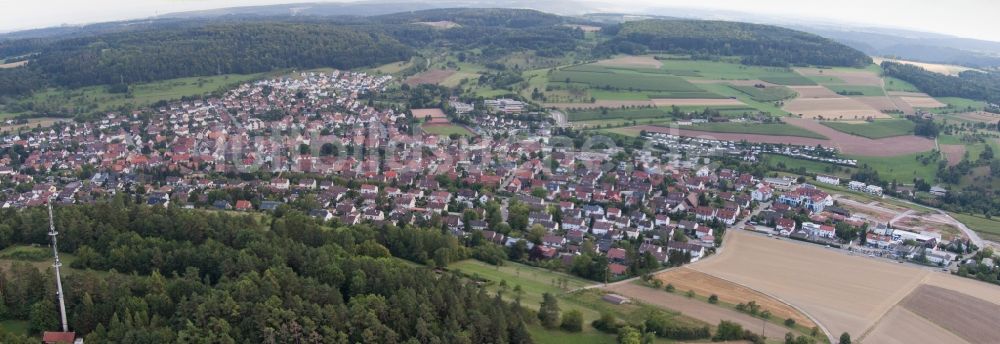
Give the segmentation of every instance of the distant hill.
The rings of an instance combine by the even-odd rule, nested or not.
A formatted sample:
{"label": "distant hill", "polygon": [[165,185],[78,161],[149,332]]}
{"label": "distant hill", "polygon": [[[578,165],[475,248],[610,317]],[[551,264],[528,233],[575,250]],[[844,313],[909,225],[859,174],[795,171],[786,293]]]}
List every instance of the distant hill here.
{"label": "distant hill", "polygon": [[809,65],[838,66],[864,66],[872,63],[871,59],[860,51],[829,39],[803,32],[775,26],[723,21],[674,20],[652,19],[621,23],[615,38],[611,43],[618,50],[626,49],[634,50],[636,45],[657,51],[661,51],[716,55],[734,55],[741,56],[744,64],[774,66]]}
{"label": "distant hill", "polygon": [[952,64],[978,68],[993,68],[1000,67],[1000,42],[961,38],[951,36],[909,31],[871,28],[863,29],[839,29],[823,27],[812,27],[798,26],[796,28],[830,38],[860,50],[874,56],[896,56],[904,59],[935,63]]}

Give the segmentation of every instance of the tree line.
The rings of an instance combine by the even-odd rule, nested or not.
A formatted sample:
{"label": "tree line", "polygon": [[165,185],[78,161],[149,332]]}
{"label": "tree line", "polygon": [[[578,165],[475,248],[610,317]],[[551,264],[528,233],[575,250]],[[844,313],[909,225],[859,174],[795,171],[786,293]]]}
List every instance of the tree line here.
{"label": "tree line", "polygon": [[[87,342],[114,343],[346,343],[367,342],[390,343],[531,343],[520,306],[491,295],[473,283],[454,274],[438,274],[428,268],[415,268],[399,258],[439,265],[468,256],[454,237],[436,230],[359,225],[331,228],[295,210],[270,218],[138,205],[127,198],[120,197],[99,204],[56,207],[56,222],[60,232],[60,250],[75,255],[64,276],[70,328],[86,335]],[[32,332],[55,329],[58,323],[50,274],[24,264],[16,264],[0,274],[0,319],[29,320]],[[0,246],[46,244],[47,218],[42,207],[20,211],[4,210],[0,219]],[[3,333],[0,338],[9,343],[32,342],[26,338]]]}
{"label": "tree line", "polygon": [[992,103],[1000,103],[1000,74],[992,72],[965,71],[956,76],[945,75],[928,71],[918,66],[906,64],[884,61],[881,65],[885,75],[897,78],[912,84],[922,91],[934,97],[958,97],[984,101]]}

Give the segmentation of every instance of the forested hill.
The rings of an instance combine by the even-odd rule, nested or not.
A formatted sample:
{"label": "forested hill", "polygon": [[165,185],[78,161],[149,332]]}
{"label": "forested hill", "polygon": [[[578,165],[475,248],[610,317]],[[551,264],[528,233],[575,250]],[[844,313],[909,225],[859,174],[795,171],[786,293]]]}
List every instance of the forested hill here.
{"label": "forested hill", "polygon": [[616,31],[616,39],[608,43],[613,49],[622,50],[648,49],[658,51],[713,55],[739,55],[745,64],[773,66],[808,65],[837,66],[864,66],[872,63],[870,57],[855,49],[823,37],[799,31],[774,26],[735,22],[684,20],[666,20],[654,19],[622,23],[620,27],[609,28],[608,31]]}
{"label": "forested hill", "polygon": [[985,101],[996,104],[1000,104],[1000,73],[992,72],[965,71],[956,76],[951,76],[928,71],[920,67],[909,64],[904,64],[885,61],[881,65],[885,74],[908,82],[932,96],[939,97],[959,97]]}
{"label": "forested hill", "polygon": [[[76,256],[65,268],[66,306],[71,329],[86,334],[87,343],[531,343],[520,306],[490,295],[471,280],[402,262],[401,258],[441,266],[467,257],[466,249],[452,236],[435,229],[355,226],[330,228],[295,210],[284,211],[262,222],[252,215],[232,215],[132,204],[127,196],[104,203],[56,208],[56,225],[60,229],[59,250]],[[3,319],[29,319],[32,332],[58,327],[53,280],[33,265],[17,263],[0,268],[0,307]],[[12,245],[47,245],[47,217],[43,206],[24,210],[0,209],[0,248]],[[24,337],[17,338],[0,331],[0,343],[32,343]]]}
{"label": "forested hill", "polygon": [[[143,82],[181,77],[235,73],[253,73],[285,68],[309,68],[322,67],[353,68],[408,59],[414,51],[391,37],[375,31],[321,23],[256,22],[252,23],[230,23],[188,28],[151,29],[68,39],[45,44],[28,65],[27,70],[21,72],[55,85],[71,87],[102,84]],[[10,77],[26,76],[4,70],[0,75],[0,94],[22,93],[30,90],[15,87]]]}

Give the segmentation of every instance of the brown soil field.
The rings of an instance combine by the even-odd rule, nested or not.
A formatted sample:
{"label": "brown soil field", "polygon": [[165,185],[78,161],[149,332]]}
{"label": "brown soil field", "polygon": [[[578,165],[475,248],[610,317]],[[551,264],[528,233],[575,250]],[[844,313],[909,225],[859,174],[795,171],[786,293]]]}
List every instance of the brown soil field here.
{"label": "brown soil field", "polygon": [[895,306],[879,321],[878,325],[862,338],[858,338],[860,343],[894,344],[931,343],[968,343],[967,341],[951,332],[899,306]]}
{"label": "brown soil field", "polygon": [[443,81],[453,74],[455,73],[455,71],[446,69],[444,70],[436,69],[432,69],[410,77],[406,79],[405,83],[410,85],[427,84],[437,84]]}
{"label": "brown soil field", "polygon": [[795,68],[794,70],[800,74],[806,76],[823,76],[834,77],[842,80],[845,84],[852,85],[881,86],[882,80],[879,75],[870,71],[862,70],[854,71],[808,68]]}
{"label": "brown soil field", "polygon": [[26,64],[29,62],[27,60],[23,61],[0,64],[0,69],[13,68],[15,68]]}
{"label": "brown soil field", "polygon": [[796,98],[785,103],[784,110],[796,115],[801,114],[803,118],[827,118],[850,119],[855,118],[863,119],[867,117],[880,118],[889,118],[891,117],[870,106],[857,100],[846,97],[838,98]]}
{"label": "brown soil field", "polygon": [[599,61],[595,64],[601,65],[619,67],[624,67],[657,68],[662,67],[662,63],[651,56],[622,56]]}
{"label": "brown soil field", "polygon": [[682,267],[659,274],[653,278],[663,281],[665,285],[669,283],[675,286],[676,290],[683,291],[693,290],[696,294],[704,296],[717,295],[722,302],[733,304],[746,303],[754,300],[762,309],[770,311],[776,318],[783,319],[792,318],[799,324],[810,328],[816,325],[807,317],[788,305],[762,293],[734,283],[697,271],[688,268]]}
{"label": "brown soil field", "polygon": [[847,98],[840,95],[825,87],[821,86],[787,86],[798,93],[800,98]]}
{"label": "brown soil field", "polygon": [[834,334],[848,332],[856,336],[863,333],[922,281],[930,270],[895,264],[863,257],[847,255],[842,252],[807,243],[791,242],[786,239],[779,240],[737,230],[733,230],[727,238],[724,248],[716,257],[703,260],[688,266],[693,269],[726,279],[775,296],[808,312]]}
{"label": "brown soil field", "polygon": [[722,319],[740,324],[745,329],[760,334],[764,324],[763,334],[770,337],[774,337],[789,332],[788,328],[759,319],[743,313],[699,300],[688,298],[681,293],[669,293],[662,289],[656,289],[632,283],[621,283],[604,288],[604,290],[624,296],[651,305],[681,312],[686,315],[716,326]]}
{"label": "brown soil field", "polygon": [[967,295],[992,303],[996,305],[1000,305],[1000,287],[973,279],[959,277],[948,274],[931,274],[924,284],[928,285],[935,286],[951,290],[958,290]]}
{"label": "brown soil field", "polygon": [[942,144],[938,146],[943,154],[944,154],[949,166],[953,166],[958,164],[962,159],[966,150],[965,146],[960,144],[956,145],[950,145]]}
{"label": "brown soil field", "polygon": [[599,100],[592,103],[545,103],[544,107],[563,109],[568,109],[572,108],[579,109],[588,109],[605,107],[608,108],[619,108],[622,106],[649,106],[654,105],[652,101],[646,100]]}
{"label": "brown soil field", "polygon": [[736,99],[732,99],[727,98],[723,99],[650,99],[656,106],[665,107],[674,105],[681,106],[698,106],[702,105],[709,106],[736,106],[747,105]]}
{"label": "brown soil field", "polygon": [[435,22],[417,22],[414,24],[419,24],[431,26],[431,27],[441,29],[448,29],[456,27],[459,27],[460,25],[454,22],[448,21],[437,21]]}
{"label": "brown soil field", "polygon": [[900,303],[906,309],[964,338],[972,343],[996,343],[1000,338],[1000,329],[996,316],[1000,314],[1000,306],[981,299],[976,298],[960,292],[934,286],[922,285],[915,290]]}
{"label": "brown soil field", "polygon": [[911,106],[917,108],[935,108],[946,107],[947,105],[931,97],[898,97],[907,103]]}
{"label": "brown soil field", "polygon": [[898,107],[897,103],[888,97],[884,96],[861,96],[859,97],[851,97],[854,99],[869,106],[870,107],[879,110],[903,110]]}
{"label": "brown soil field", "polygon": [[853,215],[879,222],[885,223],[892,219],[897,214],[886,209],[881,209],[880,207],[868,205],[848,198],[841,197],[837,199],[841,207],[842,207],[850,211]]}

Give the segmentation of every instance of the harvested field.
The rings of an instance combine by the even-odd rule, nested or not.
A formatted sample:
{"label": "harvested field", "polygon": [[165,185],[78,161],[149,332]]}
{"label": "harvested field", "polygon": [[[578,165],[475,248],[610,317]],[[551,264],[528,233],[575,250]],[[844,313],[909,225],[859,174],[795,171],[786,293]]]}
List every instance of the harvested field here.
{"label": "harvested field", "polygon": [[614,58],[599,61],[595,64],[606,66],[617,67],[630,67],[651,68],[658,69],[662,67],[662,63],[651,56],[622,56]]}
{"label": "harvested field", "polygon": [[418,24],[430,26],[434,28],[441,29],[448,29],[461,26],[455,22],[449,21],[436,21],[434,22],[417,22],[414,24]]}
{"label": "harvested field", "polygon": [[405,83],[409,85],[428,84],[437,84],[442,82],[457,71],[447,69],[443,70],[439,69],[432,69],[410,77],[406,79]]}
{"label": "harvested field", "polygon": [[921,285],[900,303],[900,305],[918,315],[962,337],[972,343],[995,343],[1000,337],[1000,326],[997,326],[997,320],[996,315],[1000,314],[1000,306],[978,298],[956,291],[933,286]]}
{"label": "harvested field", "polygon": [[878,325],[862,338],[858,341],[862,343],[897,344],[926,343],[966,343],[968,342],[951,332],[899,306],[895,306],[879,321]]}
{"label": "harvested field", "polygon": [[976,122],[986,123],[993,124],[1000,120],[1000,115],[981,111],[976,112],[971,112],[963,113],[955,115],[957,117],[966,120]]}
{"label": "harvested field", "polygon": [[972,68],[954,65],[940,64],[909,61],[902,60],[888,59],[876,57],[874,60],[876,64],[881,64],[882,61],[889,61],[917,66],[929,71],[942,74],[951,75],[957,75],[962,72],[968,70],[976,70]]}
{"label": "harvested field", "polygon": [[801,114],[803,118],[823,118],[856,119],[863,119],[868,117],[877,118],[890,118],[890,116],[855,99],[844,97],[838,98],[797,98],[786,102],[783,109],[793,114]]}
{"label": "harvested field", "polygon": [[655,104],[649,100],[597,100],[596,102],[588,103],[548,103],[544,104],[545,107],[561,109],[581,109],[606,108],[620,108],[623,106],[651,106]]}
{"label": "harvested field", "polygon": [[19,67],[24,65],[28,63],[28,62],[29,61],[25,60],[23,61],[7,63],[0,64],[0,69],[13,68]]}
{"label": "harvested field", "polygon": [[904,96],[898,98],[904,101],[911,106],[917,108],[935,108],[946,107],[947,105],[931,97],[912,97]]}
{"label": "harvested field", "polygon": [[798,323],[806,327],[816,326],[808,317],[786,304],[762,293],[734,283],[697,271],[688,268],[682,267],[659,274],[653,278],[663,281],[665,285],[669,283],[675,286],[676,290],[683,291],[693,290],[696,294],[704,296],[717,295],[721,302],[733,304],[746,303],[753,300],[764,310],[768,310],[776,317],[780,319],[792,318]]}
{"label": "harvested field", "polygon": [[678,106],[732,106],[730,105],[742,106],[747,105],[736,99],[732,99],[726,98],[724,99],[651,99],[651,102],[658,107],[667,107],[675,105]]}
{"label": "harvested field", "polygon": [[[734,310],[711,304],[700,300],[688,298],[679,294],[669,293],[661,289],[655,289],[632,283],[621,283],[604,288],[604,290],[631,298],[647,304],[672,310],[678,311],[685,315],[713,325],[717,324],[722,320],[732,321],[740,324],[743,328],[761,334],[762,320]],[[771,335],[778,333],[782,334],[788,332],[788,328],[766,321],[764,332]]]}
{"label": "harvested field", "polygon": [[813,316],[832,333],[837,334],[845,331],[856,335],[864,332],[920,283],[927,274],[928,270],[907,266],[903,266],[856,256],[810,244],[778,240],[734,229],[727,237],[725,248],[716,257],[691,264],[690,268],[732,281],[777,297],[799,307]]}
{"label": "harvested field", "polygon": [[851,97],[854,99],[868,106],[877,110],[903,110],[898,107],[896,102],[888,97],[884,96],[862,96],[858,97]]}
{"label": "harvested field", "polygon": [[839,95],[827,88],[822,86],[787,86],[799,94],[799,98],[843,98],[843,96]]}
{"label": "harvested field", "polygon": [[855,71],[847,70],[834,70],[826,69],[804,68],[794,68],[795,71],[804,76],[820,76],[833,77],[841,80],[845,84],[852,85],[875,86],[882,86],[882,80],[880,76],[873,72],[865,70],[859,70]]}
{"label": "harvested field", "polygon": [[415,119],[422,120],[430,116],[430,120],[426,123],[447,123],[449,122],[445,113],[441,109],[435,108],[427,108],[425,109],[413,109],[411,110]]}
{"label": "harvested field", "polygon": [[931,274],[926,280],[924,284],[939,287],[951,290],[957,290],[972,297],[984,300],[995,305],[1000,305],[1000,289],[995,285],[972,279],[964,278],[947,274]]}
{"label": "harvested field", "polygon": [[958,144],[952,145],[940,144],[939,146],[940,150],[944,155],[948,162],[948,165],[951,166],[957,165],[962,159],[966,150],[965,145]]}

